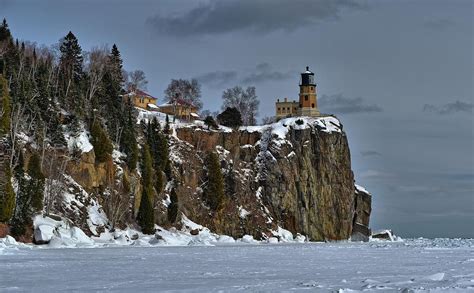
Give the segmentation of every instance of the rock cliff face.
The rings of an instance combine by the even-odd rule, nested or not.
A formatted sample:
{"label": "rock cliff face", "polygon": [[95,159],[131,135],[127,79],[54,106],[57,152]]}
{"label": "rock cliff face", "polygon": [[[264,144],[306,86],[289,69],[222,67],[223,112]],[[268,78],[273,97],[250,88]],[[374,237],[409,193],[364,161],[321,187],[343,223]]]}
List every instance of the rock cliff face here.
{"label": "rock cliff face", "polygon": [[[289,118],[268,126],[256,127],[247,127],[232,131],[227,129],[212,131],[199,126],[192,126],[177,128],[175,137],[172,142],[171,152],[174,169],[174,175],[180,200],[180,209],[194,220],[219,232],[235,236],[250,234],[258,238],[268,235],[279,227],[308,236],[312,240],[334,240],[347,239],[351,237],[355,223],[366,228],[357,230],[364,235],[367,235],[370,212],[370,200],[367,201],[362,192],[356,192],[350,159],[350,154],[347,138],[338,120],[332,116],[320,118]],[[227,198],[225,209],[215,216],[203,202],[201,187],[204,183],[203,158],[208,151],[215,151],[219,153],[227,187]]]}
{"label": "rock cliff face", "polygon": [[[370,233],[369,222],[371,207],[371,195],[361,187],[355,185],[351,167],[349,146],[342,126],[336,118],[331,116],[318,118],[287,118],[271,125],[246,127],[234,130],[223,127],[217,130],[209,130],[199,122],[173,125],[173,133],[170,137],[170,155],[172,174],[165,191],[155,197],[155,218],[158,225],[168,227],[177,223],[168,223],[167,210],[170,189],[174,187],[179,199],[179,216],[183,213],[194,221],[208,227],[216,233],[239,237],[249,233],[258,239],[281,235],[281,228],[304,235],[314,241],[350,239],[367,240]],[[140,201],[141,191],[139,173],[128,171],[119,156],[105,163],[96,164],[93,150],[82,154],[79,159],[65,165],[64,198],[53,207],[53,212],[65,217],[89,235],[97,235],[107,227],[110,219],[107,213],[107,200],[98,194],[120,173],[129,178],[131,189],[131,197],[126,199],[125,207],[129,207],[121,225],[134,225]],[[223,208],[217,212],[211,210],[203,196],[207,173],[204,164],[204,159],[208,152],[218,152],[226,186],[226,197]]]}

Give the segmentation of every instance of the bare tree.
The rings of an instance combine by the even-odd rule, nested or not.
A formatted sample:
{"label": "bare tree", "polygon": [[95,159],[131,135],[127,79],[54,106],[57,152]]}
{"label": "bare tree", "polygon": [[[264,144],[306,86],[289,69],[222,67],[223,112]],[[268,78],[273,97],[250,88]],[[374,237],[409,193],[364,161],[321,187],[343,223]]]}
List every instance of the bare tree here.
{"label": "bare tree", "polygon": [[71,160],[68,156],[60,154],[55,148],[50,148],[48,151],[48,159],[44,162],[46,162],[46,166],[45,170],[47,174],[47,178],[45,182],[45,211],[46,215],[50,214],[52,208],[58,200],[60,200],[65,190],[65,179],[66,181],[65,173],[68,162]]}
{"label": "bare tree", "polygon": [[235,87],[228,89],[224,91],[222,96],[223,100],[222,110],[225,110],[227,108],[236,108],[241,113],[243,125],[255,125],[258,114],[259,101],[257,96],[255,87],[248,87],[244,90],[241,86],[235,86]]}
{"label": "bare tree", "polygon": [[[118,223],[119,223],[123,220],[129,209],[130,201],[130,189],[129,183],[125,180],[128,180],[122,174],[122,178],[114,179],[109,181],[106,189],[104,193],[104,209],[107,215],[110,222],[110,228],[112,232]],[[127,182],[124,185],[124,181]]]}
{"label": "bare tree", "polygon": [[88,74],[89,78],[88,82],[87,95],[86,97],[89,103],[100,88],[101,83],[107,64],[107,59],[109,50],[107,46],[101,47],[94,47],[91,51],[86,54],[87,63],[86,64],[86,71]]}
{"label": "bare tree", "polygon": [[277,120],[275,116],[267,116],[263,118],[262,119],[262,125],[265,125],[275,123]]}
{"label": "bare tree", "polygon": [[148,82],[146,78],[145,73],[141,70],[136,70],[134,71],[129,72],[126,74],[127,80],[126,85],[128,90],[140,89],[141,90],[146,90]]}
{"label": "bare tree", "polygon": [[165,91],[165,99],[170,102],[174,101],[177,98],[179,98],[186,102],[191,104],[199,110],[202,108],[201,93],[201,87],[199,83],[196,79],[189,80],[179,79],[178,80],[172,79],[172,80]]}

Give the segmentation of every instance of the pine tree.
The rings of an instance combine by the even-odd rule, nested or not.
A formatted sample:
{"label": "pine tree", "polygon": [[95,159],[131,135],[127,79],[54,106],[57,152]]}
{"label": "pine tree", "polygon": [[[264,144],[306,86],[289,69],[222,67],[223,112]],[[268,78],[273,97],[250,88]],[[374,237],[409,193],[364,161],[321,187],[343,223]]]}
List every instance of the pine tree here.
{"label": "pine tree", "polygon": [[211,116],[206,116],[205,120],[204,121],[205,125],[208,127],[208,131],[211,127],[213,129],[217,129],[218,127],[218,126],[213,117]]}
{"label": "pine tree", "polygon": [[210,205],[211,209],[215,211],[219,210],[222,206],[224,202],[225,197],[224,180],[222,173],[219,159],[218,155],[214,152],[210,152],[207,156],[205,161],[207,172],[207,183],[204,191],[204,195]]}
{"label": "pine tree", "polygon": [[13,215],[15,206],[15,193],[11,181],[11,171],[7,163],[4,170],[5,178],[0,178],[4,182],[1,182],[0,187],[1,187],[0,194],[0,222],[5,222],[5,223],[9,221]]}
{"label": "pine tree", "polygon": [[43,209],[44,190],[45,178],[41,170],[40,156],[35,152],[31,157],[29,162],[27,171],[30,178],[28,185],[28,192],[30,193],[31,201],[31,206],[34,212],[41,212]]}
{"label": "pine tree", "polygon": [[168,135],[171,134],[169,119],[169,117],[167,114],[166,117],[164,131],[163,130],[164,134]]}
{"label": "pine tree", "polygon": [[146,234],[154,234],[154,202],[153,185],[152,180],[153,176],[152,161],[149,146],[145,144],[142,157],[142,190],[143,188],[140,204],[139,210],[137,218],[138,222],[142,229],[142,232]]}
{"label": "pine tree", "polygon": [[32,224],[31,215],[30,199],[30,195],[27,188],[27,178],[25,178],[24,165],[23,153],[21,150],[20,153],[18,163],[15,169],[15,176],[18,186],[18,190],[16,195],[17,199],[16,205],[15,212],[11,221],[11,232],[13,236],[19,236],[24,234],[26,230],[26,226]]}
{"label": "pine tree", "polygon": [[241,126],[243,122],[242,123],[242,118],[240,112],[234,107],[227,107],[222,113],[217,116],[217,119],[219,123],[225,126],[235,128]]}
{"label": "pine tree", "polygon": [[8,26],[6,19],[4,18],[2,23],[0,26],[0,42],[7,40],[9,41],[12,38],[11,33]]}
{"label": "pine tree", "polygon": [[83,114],[85,100],[83,92],[84,81],[83,62],[82,50],[75,35],[70,31],[64,38],[60,46],[60,50],[61,54],[59,64],[59,72],[58,76],[59,90],[59,96],[62,102],[64,102],[67,107],[77,114]]}
{"label": "pine tree", "polygon": [[2,76],[0,76],[0,132],[0,137],[2,137],[8,134],[9,134],[10,129],[11,117],[10,119],[11,109],[11,104],[7,80]]}
{"label": "pine tree", "polygon": [[100,124],[99,120],[95,120],[91,127],[91,144],[93,145],[96,159],[99,162],[104,162],[109,159],[111,155],[113,150],[113,146],[107,135],[107,134]]}
{"label": "pine tree", "polygon": [[167,216],[168,220],[170,223],[174,223],[176,221],[178,213],[179,206],[178,203],[178,197],[174,188],[173,187],[170,193],[170,201],[171,201],[167,208]]}

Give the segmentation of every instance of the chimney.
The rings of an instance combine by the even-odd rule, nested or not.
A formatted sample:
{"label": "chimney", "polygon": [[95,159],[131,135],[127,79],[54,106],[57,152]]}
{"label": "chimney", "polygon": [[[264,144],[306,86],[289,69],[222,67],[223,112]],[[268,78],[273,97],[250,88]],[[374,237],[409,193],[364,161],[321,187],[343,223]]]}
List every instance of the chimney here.
{"label": "chimney", "polygon": [[287,98],[284,98],[284,101],[287,102]]}

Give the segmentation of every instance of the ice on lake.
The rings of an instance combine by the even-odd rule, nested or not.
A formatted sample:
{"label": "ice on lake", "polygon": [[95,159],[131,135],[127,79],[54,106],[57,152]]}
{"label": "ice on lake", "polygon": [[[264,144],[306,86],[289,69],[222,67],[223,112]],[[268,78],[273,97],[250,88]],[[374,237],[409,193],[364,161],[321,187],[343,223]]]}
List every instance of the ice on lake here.
{"label": "ice on lake", "polygon": [[273,292],[278,291],[339,292],[474,292],[474,240],[446,239],[429,240],[425,239],[415,239],[402,242],[338,243],[270,244],[232,244],[212,246],[165,247],[140,247],[60,248],[50,249],[23,247],[0,250],[0,291],[24,292],[91,291],[147,292],[170,291],[204,292],[229,291]]}

